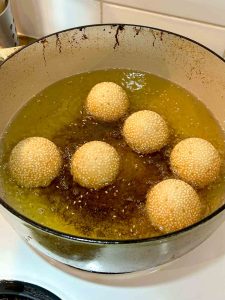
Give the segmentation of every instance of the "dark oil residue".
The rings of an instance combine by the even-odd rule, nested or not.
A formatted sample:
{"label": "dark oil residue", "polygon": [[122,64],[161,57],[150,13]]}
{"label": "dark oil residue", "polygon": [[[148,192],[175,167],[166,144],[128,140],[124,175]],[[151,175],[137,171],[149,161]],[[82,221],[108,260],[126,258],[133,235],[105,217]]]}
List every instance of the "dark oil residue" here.
{"label": "dark oil residue", "polygon": [[[125,143],[122,137],[121,132],[122,123],[110,124],[107,125],[95,122],[91,117],[82,117],[77,122],[65,127],[52,139],[59,147],[63,153],[64,165],[61,174],[49,188],[41,190],[44,194],[48,193],[48,197],[50,200],[55,193],[60,198],[65,198],[68,208],[62,212],[60,204],[59,209],[67,221],[71,218],[71,214],[75,214],[79,213],[82,223],[80,227],[82,234],[89,234],[94,231],[97,236],[104,237],[112,236],[115,237],[142,235],[147,231],[152,231],[153,229],[145,213],[145,203],[146,191],[154,184],[166,177],[171,176],[170,170],[164,155],[164,151],[156,153],[150,156],[144,156],[134,153]],[[70,159],[76,148],[86,142],[96,140],[104,141],[114,146],[117,150],[121,158],[121,164],[119,176],[113,184],[98,191],[85,189],[73,182],[70,172]]]}
{"label": "dark oil residue", "polygon": [[[223,158],[225,153],[224,142],[224,136],[221,129],[205,106],[192,95],[178,86],[154,75],[126,70],[108,70],[77,75],[54,84],[32,99],[16,116],[9,127],[2,143],[3,151],[1,174],[6,201],[20,212],[40,223],[60,231],[86,237],[117,239],[144,238],[161,234],[152,227],[145,208],[146,193],[153,185],[166,178],[173,178],[168,161],[170,151],[174,144],[185,137],[196,136],[204,138],[213,143]],[[156,153],[149,155],[139,155],[131,150],[126,144],[121,134],[122,125],[124,120],[114,123],[105,123],[97,122],[85,114],[83,107],[87,94],[91,87],[98,82],[107,80],[115,82],[123,86],[127,91],[131,104],[130,113],[141,109],[151,109],[161,114],[167,121],[171,131],[170,142],[168,146]],[[8,157],[13,146],[20,140],[29,136],[44,136],[52,140],[60,149],[64,163],[59,177],[54,180],[49,187],[31,190],[18,187],[9,176],[7,166]],[[120,172],[116,180],[113,184],[98,191],[86,189],[73,182],[70,172],[70,159],[75,150],[84,143],[93,140],[99,140],[107,142],[116,148],[121,158]],[[201,198],[204,214],[209,214],[222,204],[225,187],[223,171],[217,182],[198,192]]]}

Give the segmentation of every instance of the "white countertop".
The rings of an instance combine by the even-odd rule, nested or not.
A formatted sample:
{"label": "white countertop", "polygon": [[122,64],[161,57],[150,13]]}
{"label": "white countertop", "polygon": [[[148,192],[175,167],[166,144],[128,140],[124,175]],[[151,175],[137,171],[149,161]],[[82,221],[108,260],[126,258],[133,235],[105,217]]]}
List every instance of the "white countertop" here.
{"label": "white countertop", "polygon": [[104,279],[93,274],[87,275],[83,272],[81,276],[72,275],[65,271],[51,264],[44,258],[31,249],[26,243],[22,241],[4,219],[0,215],[0,279],[14,279],[27,281],[38,284],[50,290],[60,297],[64,300],[115,300],[137,300],[135,299],[147,300],[151,299],[158,300],[212,300],[225,300],[225,223],[204,243],[190,253],[161,270],[151,274],[143,275],[139,277],[127,279]]}

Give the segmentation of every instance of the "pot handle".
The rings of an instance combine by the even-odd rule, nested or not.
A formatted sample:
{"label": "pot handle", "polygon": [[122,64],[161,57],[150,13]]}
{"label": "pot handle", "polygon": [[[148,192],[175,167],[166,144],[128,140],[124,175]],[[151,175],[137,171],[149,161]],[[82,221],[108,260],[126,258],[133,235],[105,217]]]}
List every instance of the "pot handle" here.
{"label": "pot handle", "polygon": [[24,46],[17,46],[19,47],[5,48],[0,48],[0,64],[3,61],[9,56]]}

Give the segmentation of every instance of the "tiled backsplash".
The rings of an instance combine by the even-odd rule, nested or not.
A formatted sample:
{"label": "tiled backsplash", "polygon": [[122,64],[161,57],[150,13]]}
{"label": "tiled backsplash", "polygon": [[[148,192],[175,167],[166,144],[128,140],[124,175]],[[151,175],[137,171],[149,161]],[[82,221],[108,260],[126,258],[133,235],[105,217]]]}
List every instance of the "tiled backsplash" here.
{"label": "tiled backsplash", "polygon": [[30,36],[39,37],[64,29],[77,26],[98,23],[129,23],[156,27],[175,32],[191,38],[209,47],[221,55],[223,55],[225,48],[225,0],[161,0],[113,0],[109,1],[99,0],[20,0],[10,0],[12,1],[17,27],[19,32]]}
{"label": "tiled backsplash", "polygon": [[163,0],[112,0],[110,1],[105,1],[105,2],[117,4],[126,6],[131,8],[135,8],[151,12],[159,13],[188,19],[191,20],[199,21],[225,26],[225,15],[224,17],[225,9],[225,0]]}

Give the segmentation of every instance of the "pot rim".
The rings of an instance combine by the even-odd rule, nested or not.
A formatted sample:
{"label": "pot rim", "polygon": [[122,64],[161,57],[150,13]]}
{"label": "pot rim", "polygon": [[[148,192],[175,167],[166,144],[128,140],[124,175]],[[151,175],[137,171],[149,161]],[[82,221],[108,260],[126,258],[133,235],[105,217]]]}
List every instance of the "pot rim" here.
{"label": "pot rim", "polygon": [[[190,226],[184,228],[180,230],[158,236],[148,238],[136,239],[114,240],[87,238],[61,232],[40,224],[23,215],[17,211],[9,205],[0,197],[0,204],[7,210],[18,218],[32,226],[36,228],[49,234],[57,236],[66,239],[82,242],[94,244],[130,244],[150,242],[157,241],[161,241],[170,238],[178,236],[206,223],[218,215],[225,210],[225,203],[211,214],[194,224]],[[24,49],[49,37],[62,33],[74,30],[79,29],[80,31],[86,28],[95,27],[105,27],[109,26],[120,27],[120,26],[135,27],[145,28],[162,32],[184,39],[199,46],[203,48],[215,56],[223,62],[225,62],[225,60],[215,52],[209,48],[202,44],[192,39],[176,33],[162,29],[149,26],[139,25],[135,24],[115,23],[107,23],[105,24],[94,24],[82,26],[74,27],[60,31],[44,36],[25,46],[12,54],[5,59],[0,66],[0,67],[8,61],[12,57]]]}

